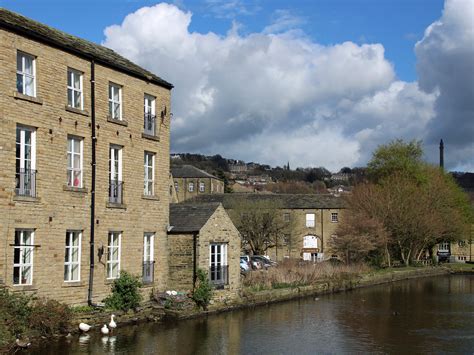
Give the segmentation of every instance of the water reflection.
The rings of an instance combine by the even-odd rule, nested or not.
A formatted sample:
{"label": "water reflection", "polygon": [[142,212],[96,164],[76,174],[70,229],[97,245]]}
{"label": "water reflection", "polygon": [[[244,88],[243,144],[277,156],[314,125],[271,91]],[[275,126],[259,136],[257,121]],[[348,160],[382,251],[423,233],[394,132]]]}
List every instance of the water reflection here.
{"label": "water reflection", "polygon": [[120,354],[274,354],[359,353],[375,352],[386,353],[471,353],[474,348],[474,336],[472,329],[474,322],[474,276],[455,275],[406,281],[388,285],[382,285],[350,292],[300,300],[249,309],[175,323],[159,324],[149,324],[119,328],[111,337],[103,337],[97,329],[89,334],[62,340],[31,351],[43,354]]}

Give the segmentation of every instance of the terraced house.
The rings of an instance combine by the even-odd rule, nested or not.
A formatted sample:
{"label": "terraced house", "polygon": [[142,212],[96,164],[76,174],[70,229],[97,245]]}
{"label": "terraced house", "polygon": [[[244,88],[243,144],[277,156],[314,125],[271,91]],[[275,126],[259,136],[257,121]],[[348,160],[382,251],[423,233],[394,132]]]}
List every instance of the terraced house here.
{"label": "terraced house", "polygon": [[109,49],[56,30],[6,10],[0,9],[0,275],[3,283],[14,290],[31,291],[72,304],[99,302],[109,293],[111,282],[124,270],[141,275],[145,286],[143,292],[149,294],[151,288],[164,289],[167,281],[167,227],[169,223],[169,141],[171,84],[131,62]]}

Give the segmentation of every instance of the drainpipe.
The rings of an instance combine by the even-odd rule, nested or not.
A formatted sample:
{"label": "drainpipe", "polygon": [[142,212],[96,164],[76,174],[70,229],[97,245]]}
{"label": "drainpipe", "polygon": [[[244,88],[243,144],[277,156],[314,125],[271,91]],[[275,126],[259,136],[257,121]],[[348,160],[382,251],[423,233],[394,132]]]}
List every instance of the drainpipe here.
{"label": "drainpipe", "polygon": [[197,277],[197,237],[197,233],[193,233],[193,289],[194,291]]}
{"label": "drainpipe", "polygon": [[94,254],[95,246],[94,242],[95,230],[95,196],[96,174],[96,140],[97,142],[96,133],[95,108],[95,64],[93,60],[91,62],[91,120],[92,160],[91,166],[92,168],[91,194],[90,219],[90,267],[89,274],[88,297],[87,301],[89,306],[95,306],[92,301],[93,295],[93,286],[94,264]]}
{"label": "drainpipe", "polygon": [[324,234],[324,226],[323,211],[325,210],[321,209],[321,250],[322,254],[324,252],[323,248]]}

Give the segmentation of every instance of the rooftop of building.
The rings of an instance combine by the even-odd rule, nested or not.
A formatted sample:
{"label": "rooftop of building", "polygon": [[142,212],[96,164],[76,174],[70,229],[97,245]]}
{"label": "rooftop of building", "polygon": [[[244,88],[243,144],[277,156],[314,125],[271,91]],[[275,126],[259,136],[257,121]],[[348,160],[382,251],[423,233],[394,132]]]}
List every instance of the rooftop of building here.
{"label": "rooftop of building", "polygon": [[215,176],[197,168],[191,165],[174,165],[176,166],[171,166],[171,172],[173,177],[180,178],[211,178],[221,180]]}
{"label": "rooftop of building", "polygon": [[24,36],[61,49],[89,60],[93,60],[97,63],[126,73],[168,89],[172,89],[173,85],[147,70],[141,67],[120,55],[111,49],[66,33],[0,7],[0,27]]}
{"label": "rooftop of building", "polygon": [[189,200],[192,204],[202,203],[217,202],[222,203],[223,207],[227,209],[231,209],[243,202],[254,202],[261,201],[271,203],[283,209],[335,209],[346,208],[346,200],[342,197],[335,196],[330,194],[269,194],[247,193],[228,193],[224,194],[203,194],[195,197]]}
{"label": "rooftop of building", "polygon": [[172,234],[199,232],[220,205],[220,202],[198,203],[194,203],[182,202],[184,203],[170,204],[170,225],[173,228],[168,232]]}

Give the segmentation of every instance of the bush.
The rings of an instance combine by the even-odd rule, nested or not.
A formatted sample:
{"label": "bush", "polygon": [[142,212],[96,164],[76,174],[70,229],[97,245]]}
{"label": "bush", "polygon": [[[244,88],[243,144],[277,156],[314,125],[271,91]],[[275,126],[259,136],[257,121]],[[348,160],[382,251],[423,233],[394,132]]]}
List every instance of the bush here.
{"label": "bush", "polygon": [[192,294],[192,298],[196,305],[206,311],[212,296],[213,290],[212,286],[209,282],[208,276],[204,270],[198,268],[197,273],[197,284]]}
{"label": "bush", "polygon": [[32,309],[31,304],[32,297],[19,293],[11,293],[5,288],[0,288],[0,346],[4,346],[14,340],[17,334],[24,334],[28,329],[30,314]]}
{"label": "bush", "polygon": [[112,288],[112,294],[104,299],[105,306],[110,309],[127,311],[134,308],[138,307],[142,299],[142,297],[139,292],[139,288],[141,287],[141,282],[139,277],[132,275],[125,271],[122,271],[119,278],[115,279]]}
{"label": "bush", "polygon": [[66,332],[72,313],[70,308],[66,305],[54,300],[49,300],[42,298],[35,301],[30,316],[30,327],[34,330],[38,331],[40,335],[45,336],[51,335],[60,332]]}

